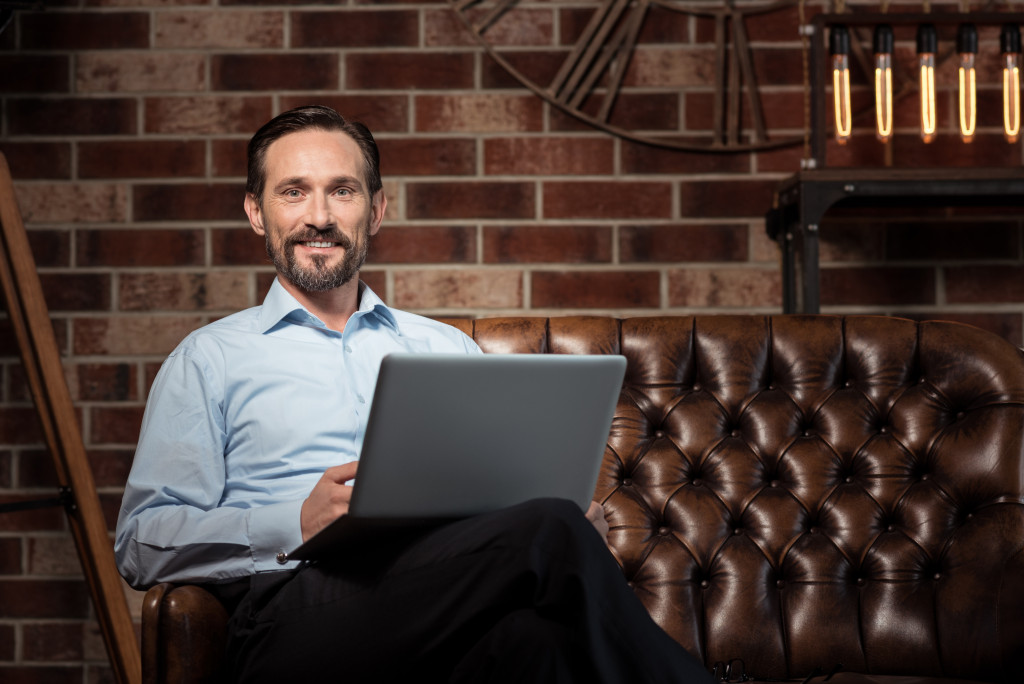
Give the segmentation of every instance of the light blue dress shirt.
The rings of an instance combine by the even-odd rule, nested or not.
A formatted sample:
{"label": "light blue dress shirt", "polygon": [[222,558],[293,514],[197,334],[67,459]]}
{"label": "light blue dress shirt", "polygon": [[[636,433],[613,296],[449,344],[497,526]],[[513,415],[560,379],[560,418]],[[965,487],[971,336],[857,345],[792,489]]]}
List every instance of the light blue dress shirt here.
{"label": "light blue dress shirt", "polygon": [[460,331],[426,318],[389,308],[362,283],[360,305],[341,333],[329,329],[275,281],[262,305],[234,314],[191,333],[164,362],[152,388],[117,524],[115,554],[120,572],[133,586],[144,587],[159,582],[216,582],[296,566],[294,561],[281,562],[281,556],[301,544],[300,507],[326,468],[358,459],[381,360],[391,352],[480,353],[478,346]]}

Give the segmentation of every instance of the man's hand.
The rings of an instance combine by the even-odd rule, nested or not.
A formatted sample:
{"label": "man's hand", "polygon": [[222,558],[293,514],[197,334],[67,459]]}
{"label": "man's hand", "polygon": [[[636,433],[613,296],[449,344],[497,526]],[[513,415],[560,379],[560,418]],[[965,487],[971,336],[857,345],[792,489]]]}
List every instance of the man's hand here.
{"label": "man's hand", "polygon": [[328,468],[314,487],[309,496],[301,505],[300,522],[303,542],[307,541],[318,532],[339,517],[348,512],[353,487],[345,484],[356,476],[358,461]]}
{"label": "man's hand", "polygon": [[609,530],[609,524],[605,517],[605,512],[602,504],[592,501],[586,513],[586,517],[594,526],[607,545],[607,537]]}

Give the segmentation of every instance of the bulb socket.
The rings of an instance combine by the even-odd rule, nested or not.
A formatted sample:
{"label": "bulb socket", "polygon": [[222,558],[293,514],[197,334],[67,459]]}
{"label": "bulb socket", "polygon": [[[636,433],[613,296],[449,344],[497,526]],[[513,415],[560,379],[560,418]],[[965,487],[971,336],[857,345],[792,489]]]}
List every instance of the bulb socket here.
{"label": "bulb socket", "polygon": [[831,27],[829,38],[829,52],[831,56],[840,55],[849,55],[850,49],[850,38],[848,28],[844,25],[836,25]]}
{"label": "bulb socket", "polygon": [[1021,33],[1018,26],[1014,24],[1004,24],[1001,30],[1000,39],[1001,53],[1021,53]]}
{"label": "bulb socket", "polygon": [[936,30],[934,25],[930,24],[923,24],[918,27],[916,36],[917,54],[924,54],[926,53],[933,54],[937,52],[938,39]]}
{"label": "bulb socket", "polygon": [[893,31],[890,25],[881,24],[875,27],[873,35],[873,50],[875,54],[892,54],[894,43]]}
{"label": "bulb socket", "polygon": [[957,52],[961,54],[971,53],[976,54],[978,50],[978,36],[976,28],[973,24],[963,24],[958,27],[957,34]]}

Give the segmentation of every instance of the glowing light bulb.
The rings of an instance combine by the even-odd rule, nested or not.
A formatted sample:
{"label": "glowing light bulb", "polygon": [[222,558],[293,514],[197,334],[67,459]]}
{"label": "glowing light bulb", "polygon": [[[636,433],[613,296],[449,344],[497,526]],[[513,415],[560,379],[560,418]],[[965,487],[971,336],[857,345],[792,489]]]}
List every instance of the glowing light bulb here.
{"label": "glowing light bulb", "polygon": [[937,35],[934,25],[924,24],[919,27],[917,33],[917,47],[919,74],[921,139],[927,144],[934,140],[936,131],[936,116],[935,77],[934,73],[935,63],[935,54],[937,50]]}
{"label": "glowing light bulb", "polygon": [[971,24],[963,24],[958,28],[957,39],[957,50],[959,54],[958,80],[959,90],[959,115],[960,135],[963,142],[968,143],[973,141],[977,124],[976,99],[976,81],[975,60],[977,52],[978,39],[976,28]]}
{"label": "glowing light bulb", "polygon": [[1002,58],[1002,80],[1004,136],[1007,141],[1013,143],[1019,139],[1020,131],[1020,80],[1021,36],[1019,28],[1015,25],[1003,25],[1000,39]]}
{"label": "glowing light bulb", "polygon": [[844,144],[849,140],[852,130],[852,113],[850,96],[849,37],[848,29],[844,26],[838,25],[832,27],[830,34],[829,50],[831,58],[831,64],[833,83],[833,102],[835,139],[840,144]]}
{"label": "glowing light bulb", "polygon": [[873,39],[874,55],[874,76],[876,119],[876,137],[883,142],[888,142],[892,136],[893,126],[892,103],[892,68],[893,34],[891,27],[887,25],[880,25],[875,28]]}

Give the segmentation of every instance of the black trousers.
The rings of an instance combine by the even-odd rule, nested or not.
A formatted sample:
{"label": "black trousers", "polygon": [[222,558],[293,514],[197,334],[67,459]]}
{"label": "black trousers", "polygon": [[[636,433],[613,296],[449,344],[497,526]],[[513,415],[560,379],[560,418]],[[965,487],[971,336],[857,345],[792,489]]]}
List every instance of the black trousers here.
{"label": "black trousers", "polygon": [[403,536],[370,549],[352,549],[347,556],[306,565],[295,571],[255,575],[232,617],[229,631],[228,660],[232,682],[450,682],[454,684],[574,682],[707,684],[712,680],[703,666],[654,623],[628,586],[600,537],[574,504],[558,500],[541,500]]}

